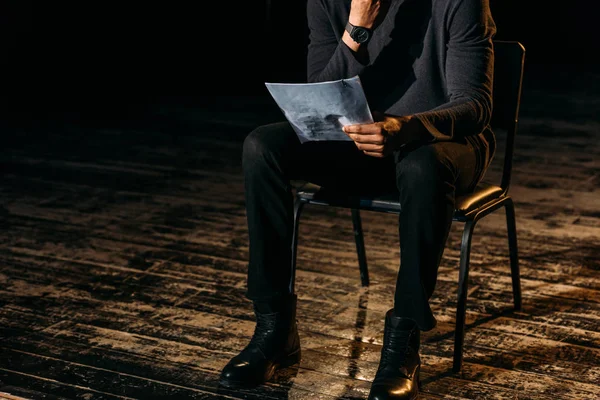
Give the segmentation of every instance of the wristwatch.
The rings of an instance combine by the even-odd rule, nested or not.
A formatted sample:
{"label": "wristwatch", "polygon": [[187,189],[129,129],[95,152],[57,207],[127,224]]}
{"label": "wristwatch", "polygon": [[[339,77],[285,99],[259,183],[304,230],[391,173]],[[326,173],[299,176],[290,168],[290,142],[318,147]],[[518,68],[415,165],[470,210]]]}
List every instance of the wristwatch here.
{"label": "wristwatch", "polygon": [[345,29],[353,40],[358,43],[361,44],[367,43],[370,39],[372,34],[371,30],[367,28],[359,26],[356,26],[348,22]]}

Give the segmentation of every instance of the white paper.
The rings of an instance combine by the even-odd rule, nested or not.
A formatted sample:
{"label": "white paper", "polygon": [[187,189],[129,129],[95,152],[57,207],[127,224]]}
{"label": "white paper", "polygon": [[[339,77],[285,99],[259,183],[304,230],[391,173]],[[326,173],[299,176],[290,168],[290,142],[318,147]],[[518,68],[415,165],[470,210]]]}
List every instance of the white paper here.
{"label": "white paper", "polygon": [[359,77],[357,76],[349,79],[314,83],[264,83],[281,110],[294,129],[301,142],[330,140],[347,141],[352,141],[342,130],[342,126],[355,124],[372,123],[373,119]]}

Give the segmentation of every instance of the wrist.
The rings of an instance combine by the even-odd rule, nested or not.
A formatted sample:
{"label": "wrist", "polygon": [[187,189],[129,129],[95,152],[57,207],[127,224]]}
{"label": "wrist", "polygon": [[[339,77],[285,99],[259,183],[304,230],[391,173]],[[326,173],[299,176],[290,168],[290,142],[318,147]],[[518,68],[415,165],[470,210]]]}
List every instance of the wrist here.
{"label": "wrist", "polygon": [[348,23],[349,22],[353,25],[363,27],[369,29],[373,29],[374,24],[373,21],[369,21],[369,20],[351,15],[349,17]]}
{"label": "wrist", "polygon": [[414,116],[409,116],[409,120],[407,122],[407,129],[412,140],[416,141],[425,140],[429,140],[433,137],[426,127],[425,127],[420,119]]}
{"label": "wrist", "polygon": [[345,31],[352,40],[354,42],[360,45],[366,44],[370,41],[372,34],[372,30],[368,28],[361,26],[352,24],[349,20],[345,27]]}
{"label": "wrist", "polygon": [[431,139],[431,135],[422,123],[417,117],[408,115],[409,116],[385,116],[382,121],[382,127],[393,140],[395,144],[393,148],[398,149],[410,143]]}
{"label": "wrist", "polygon": [[362,46],[361,45],[361,44],[354,41],[347,31],[345,31],[342,37],[342,41],[352,50],[357,53]]}

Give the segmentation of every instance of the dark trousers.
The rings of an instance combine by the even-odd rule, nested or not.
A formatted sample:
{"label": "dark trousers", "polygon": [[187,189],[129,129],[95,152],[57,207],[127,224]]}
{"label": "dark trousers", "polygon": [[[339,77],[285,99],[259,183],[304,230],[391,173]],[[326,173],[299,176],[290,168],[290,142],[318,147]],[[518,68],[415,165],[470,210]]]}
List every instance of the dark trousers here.
{"label": "dark trousers", "polygon": [[291,126],[286,121],[258,127],[247,136],[243,146],[243,168],[245,180],[245,194],[249,239],[249,265],[246,297],[254,301],[278,302],[290,293],[291,265],[291,250],[293,230],[293,200],[291,180],[305,180],[327,187],[338,187],[347,190],[380,192],[397,189],[402,209],[399,219],[400,263],[394,299],[395,315],[414,319],[423,331],[432,329],[437,324],[428,303],[436,284],[438,269],[452,221],[456,195],[472,189],[483,177],[487,165],[481,165],[485,149],[472,138],[451,142],[417,143],[382,159],[364,155],[353,142],[309,142],[301,144]]}

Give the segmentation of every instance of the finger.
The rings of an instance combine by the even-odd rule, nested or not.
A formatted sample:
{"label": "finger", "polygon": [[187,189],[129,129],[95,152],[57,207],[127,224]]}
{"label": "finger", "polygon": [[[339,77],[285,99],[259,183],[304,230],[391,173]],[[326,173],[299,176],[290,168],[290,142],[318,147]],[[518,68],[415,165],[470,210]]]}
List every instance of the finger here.
{"label": "finger", "polygon": [[386,139],[383,135],[379,134],[359,134],[351,133],[347,135],[353,140],[358,143],[382,144],[386,143]]}
{"label": "finger", "polygon": [[379,133],[381,132],[381,128],[376,124],[357,124],[355,125],[348,125],[343,127],[344,132],[348,133],[365,134],[374,134]]}
{"label": "finger", "polygon": [[383,153],[384,151],[384,147],[383,145],[373,144],[367,144],[357,143],[357,146],[359,150],[373,152],[379,152]]}
{"label": "finger", "polygon": [[383,158],[385,157],[384,154],[377,152],[363,151],[364,154],[370,156],[377,158]]}

